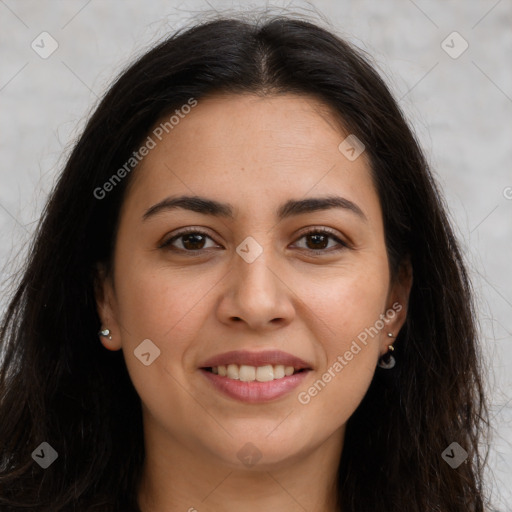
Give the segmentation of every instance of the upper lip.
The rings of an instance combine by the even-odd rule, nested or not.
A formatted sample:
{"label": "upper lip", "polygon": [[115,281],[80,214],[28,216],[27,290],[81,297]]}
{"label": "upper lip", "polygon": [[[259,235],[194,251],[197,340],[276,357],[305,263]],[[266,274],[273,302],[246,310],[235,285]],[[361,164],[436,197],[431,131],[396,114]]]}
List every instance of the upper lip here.
{"label": "upper lip", "polygon": [[203,362],[200,366],[202,368],[207,368],[233,364],[253,366],[276,365],[293,366],[296,370],[305,369],[311,369],[311,365],[305,361],[291,354],[277,350],[271,350],[256,352],[244,350],[237,350],[216,355]]}

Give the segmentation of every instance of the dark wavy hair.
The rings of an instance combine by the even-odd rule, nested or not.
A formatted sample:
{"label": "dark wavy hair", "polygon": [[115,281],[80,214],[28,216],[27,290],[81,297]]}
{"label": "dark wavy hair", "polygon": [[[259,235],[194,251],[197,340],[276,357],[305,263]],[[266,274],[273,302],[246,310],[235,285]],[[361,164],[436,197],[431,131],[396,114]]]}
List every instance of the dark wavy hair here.
{"label": "dark wavy hair", "polygon": [[[318,98],[338,116],[342,125],[364,143],[383,212],[386,244],[393,276],[407,257],[415,273],[406,322],[395,343],[397,364],[393,370],[377,369],[368,392],[348,422],[338,473],[339,506],[345,512],[483,512],[486,505],[483,474],[488,456],[478,446],[489,423],[472,288],[443,200],[422,150],[397,104],[365,53],[322,26],[293,16],[280,15],[252,20],[219,17],[182,29],[142,55],[120,75],[101,100],[76,143],[45,208],[17,286],[12,293],[0,330],[3,358],[0,371],[0,507],[2,511],[139,511],[136,493],[144,459],[141,401],[129,377],[121,351],[109,352],[98,341],[99,320],[94,296],[97,263],[111,264],[120,207],[137,168],[100,201],[94,194],[140,146],[156,122],[193,98],[197,100],[218,93],[267,95],[293,93]],[[45,440],[58,452],[59,459],[45,471],[36,464],[30,454]],[[466,461],[454,470],[441,455],[455,441],[469,453]]]}

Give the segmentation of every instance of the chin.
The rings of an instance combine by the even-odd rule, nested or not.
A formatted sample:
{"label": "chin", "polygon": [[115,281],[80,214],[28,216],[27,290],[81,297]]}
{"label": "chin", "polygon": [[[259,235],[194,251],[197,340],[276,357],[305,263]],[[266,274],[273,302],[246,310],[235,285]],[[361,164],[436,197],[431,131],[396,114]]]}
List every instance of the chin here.
{"label": "chin", "polygon": [[287,440],[284,440],[278,436],[272,440],[273,433],[270,437],[264,432],[260,434],[242,435],[235,436],[226,443],[222,443],[222,446],[211,447],[212,453],[217,454],[219,461],[233,469],[242,469],[275,470],[281,465],[288,465],[295,459],[301,459],[308,450],[299,442],[296,435],[286,431]]}

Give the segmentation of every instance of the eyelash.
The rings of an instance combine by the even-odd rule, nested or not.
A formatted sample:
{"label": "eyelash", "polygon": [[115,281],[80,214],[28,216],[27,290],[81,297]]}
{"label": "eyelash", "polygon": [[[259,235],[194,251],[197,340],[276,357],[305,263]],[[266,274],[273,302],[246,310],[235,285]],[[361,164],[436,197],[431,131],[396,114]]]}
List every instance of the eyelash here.
{"label": "eyelash", "polygon": [[[312,249],[301,249],[313,255],[319,255],[337,253],[350,247],[349,245],[338,238],[333,231],[326,228],[312,228],[306,232],[302,233],[298,239],[299,240],[309,235],[316,234],[325,235],[334,240],[341,246],[337,249],[322,249],[318,250]],[[163,242],[159,247],[159,249],[165,249],[180,252],[191,253],[190,255],[208,250],[208,249],[189,250],[172,247],[171,244],[176,240],[188,234],[198,234],[204,236],[213,240],[213,238],[205,232],[201,231],[196,228],[186,228],[169,239]]]}

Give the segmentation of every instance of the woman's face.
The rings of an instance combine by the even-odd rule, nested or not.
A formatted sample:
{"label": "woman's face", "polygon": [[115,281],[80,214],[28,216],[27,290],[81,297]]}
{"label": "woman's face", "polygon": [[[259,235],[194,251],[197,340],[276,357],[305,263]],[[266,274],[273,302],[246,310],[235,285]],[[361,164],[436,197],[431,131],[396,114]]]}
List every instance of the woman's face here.
{"label": "woman's face", "polygon": [[[176,445],[193,457],[239,467],[293,462],[328,444],[339,456],[345,424],[360,403],[371,382],[378,360],[404,323],[410,278],[391,283],[380,207],[365,152],[355,159],[361,147],[340,144],[347,136],[322,104],[313,98],[290,95],[273,96],[234,95],[212,97],[181,111],[178,122],[150,134],[155,144],[135,171],[123,205],[115,248],[113,275],[105,279],[97,301],[103,325],[112,331],[112,340],[101,338],[108,349],[122,349],[130,376],[142,402],[146,436],[161,439],[171,449]],[[182,196],[195,196],[203,201],[170,203]],[[197,234],[183,234],[186,228]]]}

